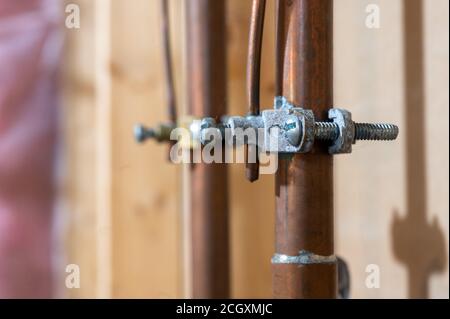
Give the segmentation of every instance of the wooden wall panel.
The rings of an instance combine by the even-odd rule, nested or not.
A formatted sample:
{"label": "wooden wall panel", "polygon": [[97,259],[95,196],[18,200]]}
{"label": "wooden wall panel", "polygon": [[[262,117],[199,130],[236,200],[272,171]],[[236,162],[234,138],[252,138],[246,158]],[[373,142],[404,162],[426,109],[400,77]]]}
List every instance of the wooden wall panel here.
{"label": "wooden wall panel", "polygon": [[426,116],[424,120],[426,149],[427,195],[427,225],[436,225],[437,232],[440,237],[438,250],[445,252],[441,257],[434,259],[438,262],[433,266],[428,278],[428,298],[449,298],[449,292],[449,178],[449,102],[449,93],[448,89],[449,79],[449,2],[444,0],[435,1],[427,1],[423,4],[424,16],[423,44],[426,49],[424,60],[425,73],[424,78],[424,86],[425,94],[424,101]]}
{"label": "wooden wall panel", "polygon": [[[110,73],[112,85],[111,93],[112,157],[111,173],[112,177],[112,257],[113,277],[112,296],[117,297],[172,297],[177,295],[179,283],[178,233],[178,168],[167,161],[166,146],[150,142],[142,146],[135,143],[132,138],[132,128],[135,123],[142,122],[153,124],[166,119],[163,81],[161,81],[162,69],[162,55],[157,1],[138,0],[132,2],[124,0],[114,0],[111,4],[111,48]],[[175,40],[180,40],[179,32]]]}
{"label": "wooden wall panel", "polygon": [[[80,289],[66,290],[63,282],[55,288],[63,296],[79,298],[95,298],[97,294],[97,258],[96,241],[97,237],[96,192],[95,185],[96,168],[93,161],[96,155],[96,72],[94,55],[95,51],[95,7],[94,2],[87,0],[79,0],[74,3],[79,5],[83,14],[82,25],[83,31],[79,30],[67,31],[66,36],[66,41],[64,63],[64,75],[62,121],[63,140],[64,184],[62,193],[63,209],[59,213],[64,214],[67,232],[65,237],[67,252],[65,263],[79,265],[81,274]],[[57,269],[65,269],[64,265],[59,265]]]}
{"label": "wooden wall panel", "polygon": [[[340,156],[336,158],[335,207],[337,231],[337,251],[349,262],[352,278],[352,296],[358,298],[405,298],[448,297],[448,78],[448,1],[408,0],[380,0],[374,1],[344,0],[335,2],[335,105],[350,109],[355,119],[361,121],[386,121],[400,124],[400,137],[395,143],[358,143],[351,156]],[[369,12],[365,12],[369,5],[377,5],[380,15],[380,29],[370,29],[364,24]],[[366,280],[369,274],[366,270],[368,265],[378,265],[380,272],[380,288],[371,289],[366,286]],[[435,119],[439,125],[432,124]]]}
{"label": "wooden wall panel", "polygon": [[[66,57],[70,65],[66,77],[69,94],[66,98],[66,120],[68,205],[71,217],[71,230],[68,241],[70,252],[68,260],[81,266],[82,289],[72,292],[75,297],[174,297],[181,293],[179,263],[179,204],[178,167],[167,162],[166,147],[152,142],[138,146],[133,139],[132,129],[135,123],[142,122],[150,125],[165,120],[164,88],[161,79],[163,70],[157,5],[157,1],[145,1],[106,0],[96,2],[96,6],[81,1],[82,28],[75,31],[68,31],[69,47],[76,47]],[[177,3],[173,10],[175,24],[174,41],[178,42],[181,37],[181,3]],[[177,43],[175,57],[180,60],[181,52]]]}

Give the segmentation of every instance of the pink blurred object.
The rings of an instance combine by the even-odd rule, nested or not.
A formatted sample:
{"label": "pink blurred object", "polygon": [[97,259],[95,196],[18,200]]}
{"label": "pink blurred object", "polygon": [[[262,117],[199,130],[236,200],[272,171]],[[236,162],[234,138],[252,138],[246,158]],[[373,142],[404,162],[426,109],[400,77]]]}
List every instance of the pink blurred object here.
{"label": "pink blurred object", "polygon": [[54,162],[56,146],[57,128],[57,74],[62,38],[58,22],[58,12],[63,12],[59,1],[51,0],[0,0],[0,298],[43,298],[52,297],[52,219],[54,184]]}

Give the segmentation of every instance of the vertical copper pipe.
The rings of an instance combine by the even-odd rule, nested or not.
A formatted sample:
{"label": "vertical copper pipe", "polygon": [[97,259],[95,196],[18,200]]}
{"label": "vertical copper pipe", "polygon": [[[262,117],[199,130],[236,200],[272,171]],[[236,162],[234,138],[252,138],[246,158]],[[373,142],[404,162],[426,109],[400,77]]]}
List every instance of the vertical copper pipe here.
{"label": "vertical copper pipe", "polygon": [[172,57],[171,53],[170,36],[170,29],[168,4],[168,0],[160,0],[161,18],[161,27],[163,44],[164,66],[164,76],[166,84],[167,106],[169,119],[171,123],[177,123],[176,99],[174,81],[173,76]]}
{"label": "vertical copper pipe", "polygon": [[[229,298],[229,263],[228,240],[227,167],[223,164],[206,164],[202,163],[192,165],[190,173],[191,187],[192,244],[193,294],[193,298]],[[188,109],[192,115],[200,117],[208,116],[218,118],[226,113],[226,57],[225,0],[190,0],[186,2],[187,24],[187,69]]]}
{"label": "vertical copper pipe", "polygon": [[[333,228],[333,160],[323,145],[316,145],[311,154],[280,157],[278,171],[276,177],[276,253],[291,256],[298,256],[300,251],[304,250],[317,255],[331,257],[334,253]],[[283,85],[277,83],[285,97],[296,105],[313,110],[317,119],[326,119],[327,110],[332,107],[333,100],[332,79],[332,12],[332,0],[293,0],[279,2],[283,13],[278,19],[280,34],[286,40],[284,53],[280,50],[284,46],[278,45],[279,62],[277,75],[283,67]],[[306,265],[283,263],[273,263],[274,296],[278,298],[335,298],[337,294],[337,284],[336,263],[315,263]]]}
{"label": "vertical copper pipe", "polygon": [[285,5],[284,0],[277,0],[276,4],[275,23],[275,46],[276,44],[275,51],[275,96],[281,96],[283,93],[283,66],[286,38],[285,25],[287,21],[287,17],[285,17]]}
{"label": "vertical copper pipe", "polygon": [[249,110],[250,114],[258,115],[260,111],[260,77],[261,55],[264,25],[266,0],[253,0],[252,8],[252,12],[250,24],[249,47],[247,70],[247,90]]}
{"label": "vertical copper pipe", "polygon": [[[168,4],[169,0],[160,0],[161,20],[161,30],[162,36],[163,52],[164,78],[166,83],[165,87],[166,87],[167,114],[169,118],[169,123],[177,123],[177,114],[176,97],[174,80],[173,75],[172,56],[170,38],[170,24],[169,11]],[[170,161],[170,155],[171,149],[175,142],[170,140],[169,146],[167,150],[167,156]]]}
{"label": "vertical copper pipe", "polygon": [[[247,72],[247,91],[249,110],[249,115],[259,115],[260,111],[260,78],[261,56],[264,24],[266,1],[264,0],[253,0],[250,26],[249,45]],[[247,156],[246,165],[246,177],[252,182],[256,181],[259,177],[258,147],[254,145],[246,145],[246,152]],[[251,162],[249,161],[255,157],[256,162]]]}

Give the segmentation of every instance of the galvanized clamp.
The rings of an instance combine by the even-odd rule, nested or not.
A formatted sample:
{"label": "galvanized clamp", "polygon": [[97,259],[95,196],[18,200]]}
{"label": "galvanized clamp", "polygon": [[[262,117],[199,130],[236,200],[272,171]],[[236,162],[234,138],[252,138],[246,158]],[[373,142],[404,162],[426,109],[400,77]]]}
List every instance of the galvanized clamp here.
{"label": "galvanized clamp", "polygon": [[[316,121],[312,111],[292,105],[283,97],[276,97],[273,109],[263,110],[259,116],[251,115],[245,117],[235,116],[225,116],[218,122],[209,117],[201,119],[190,116],[186,116],[180,119],[177,124],[162,124],[153,129],[138,124],[135,128],[135,139],[141,143],[149,139],[153,139],[159,142],[169,142],[172,129],[183,128],[190,131],[189,138],[181,140],[182,147],[192,148],[211,142],[211,136],[221,136],[224,141],[228,133],[233,145],[251,144],[258,145],[263,152],[280,153],[307,153],[312,150],[315,140],[330,141],[329,154],[343,154],[352,152],[352,146],[358,140],[395,140],[399,133],[398,126],[391,124],[379,124],[355,123],[350,112],[343,109],[333,108],[328,111],[329,122]],[[249,134],[255,137],[249,139]]]}
{"label": "galvanized clamp", "polygon": [[[207,130],[229,130],[235,144],[254,144],[259,146],[262,151],[276,153],[306,153],[311,151],[315,140],[330,141],[329,154],[335,154],[352,153],[352,145],[358,140],[396,140],[399,130],[397,126],[390,124],[377,124],[357,123],[353,122],[351,113],[343,109],[333,108],[328,111],[330,122],[315,121],[313,111],[291,105],[284,97],[276,97],[273,109],[265,110],[258,116],[249,116],[245,117],[233,116],[226,117],[219,124],[210,118],[203,118],[202,123],[201,142],[204,144],[209,142],[202,137],[209,135]],[[250,134],[256,136],[256,140],[245,138]]]}

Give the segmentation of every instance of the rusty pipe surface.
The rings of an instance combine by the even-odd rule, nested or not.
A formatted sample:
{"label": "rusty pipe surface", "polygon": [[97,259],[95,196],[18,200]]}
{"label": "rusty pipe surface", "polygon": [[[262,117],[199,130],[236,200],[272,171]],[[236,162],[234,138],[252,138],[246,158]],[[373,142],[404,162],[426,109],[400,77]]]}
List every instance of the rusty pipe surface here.
{"label": "rusty pipe surface", "polygon": [[[337,273],[334,255],[333,186],[333,157],[327,153],[326,146],[317,141],[312,152],[308,154],[298,154],[280,158],[278,171],[276,175],[276,213],[275,240],[276,254],[273,260],[273,292],[275,298],[337,298]],[[292,104],[313,110],[317,120],[327,120],[327,112],[333,105],[332,18],[333,9],[332,0],[279,0],[277,17],[277,74],[282,76],[277,76],[277,88]],[[309,259],[311,263],[300,262]]]}
{"label": "rusty pipe surface", "polygon": [[[228,192],[227,166],[219,163],[208,164],[201,163],[190,166],[190,180],[192,239],[192,279],[193,290],[192,294],[194,298],[226,298],[230,297],[229,278],[228,207]],[[227,98],[226,83],[227,76],[226,59],[226,9],[224,0],[186,0],[187,30],[186,53],[188,101],[188,110],[193,116],[218,118],[226,113],[226,102]]]}
{"label": "rusty pipe surface", "polygon": [[[265,15],[266,0],[253,0],[250,27],[247,69],[247,91],[249,111],[249,115],[259,115],[260,111],[260,81],[261,59],[263,35]],[[258,147],[254,145],[246,145],[246,153],[247,157],[246,164],[246,175],[248,180],[252,182],[256,181],[259,177]],[[250,161],[253,157],[256,161],[251,163]]]}

